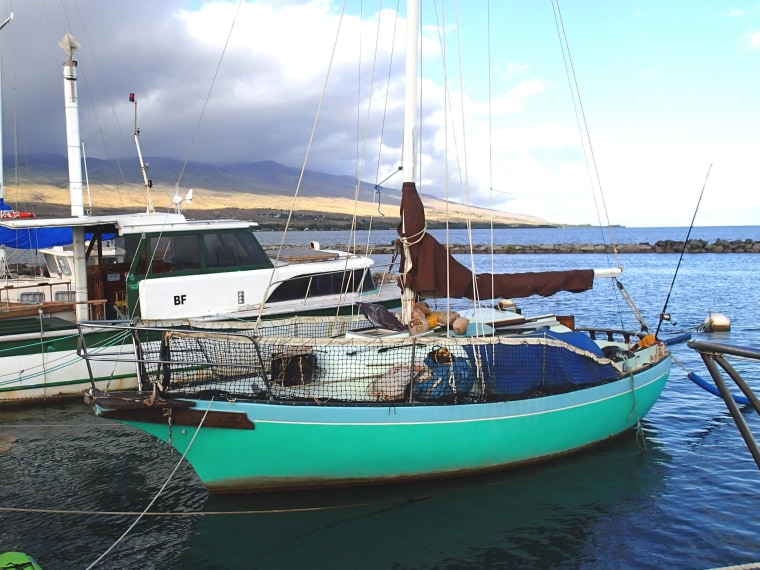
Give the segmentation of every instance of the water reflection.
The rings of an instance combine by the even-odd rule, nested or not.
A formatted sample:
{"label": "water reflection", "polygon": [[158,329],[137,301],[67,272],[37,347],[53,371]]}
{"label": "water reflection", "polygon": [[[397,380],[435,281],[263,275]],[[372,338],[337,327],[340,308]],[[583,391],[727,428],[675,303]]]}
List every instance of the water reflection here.
{"label": "water reflection", "polygon": [[[218,552],[224,552],[224,559],[231,568],[255,560],[257,567],[363,568],[482,567],[574,567],[581,559],[593,563],[600,555],[595,546],[599,540],[611,540],[611,531],[623,545],[625,532],[616,519],[647,516],[641,505],[654,505],[662,492],[667,456],[656,443],[650,441],[645,452],[633,432],[592,451],[547,464],[475,477],[392,486],[242,497],[209,497],[203,510],[242,513],[204,517],[197,525],[177,563],[182,567],[215,568]],[[609,549],[602,555],[608,567],[635,563],[634,553],[622,550],[618,561],[611,560]]]}

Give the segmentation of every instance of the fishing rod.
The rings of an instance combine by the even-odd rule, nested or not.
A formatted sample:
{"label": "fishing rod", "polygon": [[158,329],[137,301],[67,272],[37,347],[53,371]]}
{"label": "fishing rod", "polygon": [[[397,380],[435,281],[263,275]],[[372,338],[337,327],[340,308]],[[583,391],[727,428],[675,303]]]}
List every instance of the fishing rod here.
{"label": "fishing rod", "polygon": [[670,321],[671,319],[670,315],[666,313],[666,311],[678,271],[686,249],[689,238],[702,198],[712,166],[712,163],[709,167],[694,213],[693,217],[686,236],[679,258],[678,263],[671,282],[663,308],[660,314],[658,324],[655,333],[655,338],[658,338],[659,332],[663,321],[666,320]]}

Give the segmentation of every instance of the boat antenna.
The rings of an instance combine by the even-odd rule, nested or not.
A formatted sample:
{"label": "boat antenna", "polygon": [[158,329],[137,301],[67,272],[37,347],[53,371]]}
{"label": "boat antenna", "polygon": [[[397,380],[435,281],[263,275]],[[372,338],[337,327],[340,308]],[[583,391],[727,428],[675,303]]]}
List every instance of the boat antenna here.
{"label": "boat antenna", "polygon": [[690,234],[696,217],[712,166],[712,163],[708,169],[702,189],[695,209],[694,214],[685,239],[673,277],[666,298],[662,311],[661,311],[657,327],[655,333],[655,338],[657,338],[663,321],[671,321],[671,316],[666,311],[669,300],[684,253],[688,243]]}
{"label": "boat antenna", "polygon": [[150,214],[154,212],[150,189],[152,188],[152,180],[148,179],[147,172],[148,172],[149,164],[144,163],[139,142],[139,138],[140,130],[137,126],[137,101],[134,93],[129,93],[129,101],[134,104],[134,129],[133,136],[135,143],[145,186],[146,206],[146,212]]}

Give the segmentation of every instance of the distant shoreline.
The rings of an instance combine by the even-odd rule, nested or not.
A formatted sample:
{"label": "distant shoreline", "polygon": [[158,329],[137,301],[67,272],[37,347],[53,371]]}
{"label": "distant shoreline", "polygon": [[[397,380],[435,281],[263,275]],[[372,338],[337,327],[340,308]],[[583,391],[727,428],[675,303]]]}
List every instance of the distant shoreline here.
{"label": "distant shoreline", "polygon": [[[708,242],[704,240],[693,239],[687,242],[684,248],[684,241],[664,240],[658,241],[653,244],[647,243],[636,243],[618,244],[614,247],[609,244],[535,244],[531,245],[513,244],[486,245],[480,244],[471,247],[465,244],[450,244],[449,248],[452,253],[467,253],[472,252],[478,254],[561,254],[618,253],[688,253],[692,254],[707,253],[760,253],[760,241],[750,240],[730,240],[718,239],[713,242]],[[373,254],[392,254],[396,249],[394,245],[374,245],[371,249]],[[348,248],[345,244],[338,244],[330,245],[320,244],[320,249],[332,249],[344,251]],[[264,246],[269,251],[278,249],[276,245]]]}

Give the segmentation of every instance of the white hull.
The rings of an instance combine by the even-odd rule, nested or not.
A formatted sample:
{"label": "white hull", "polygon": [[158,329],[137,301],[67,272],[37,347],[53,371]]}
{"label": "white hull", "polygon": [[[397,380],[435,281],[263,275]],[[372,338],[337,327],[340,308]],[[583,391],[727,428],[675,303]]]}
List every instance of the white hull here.
{"label": "white hull", "polygon": [[[79,397],[92,387],[87,362],[78,355],[76,349],[43,350],[39,341],[31,341],[24,346],[36,346],[41,350],[34,354],[24,354],[8,355],[2,357],[2,372],[0,372],[0,405],[11,404],[25,404],[55,399]],[[137,385],[134,363],[115,361],[109,362],[94,362],[90,363],[97,388],[117,391],[135,389]],[[133,358],[132,344],[109,348],[109,352],[119,351],[126,357]],[[0,345],[8,344],[7,336]],[[76,330],[70,333],[76,335]]]}

